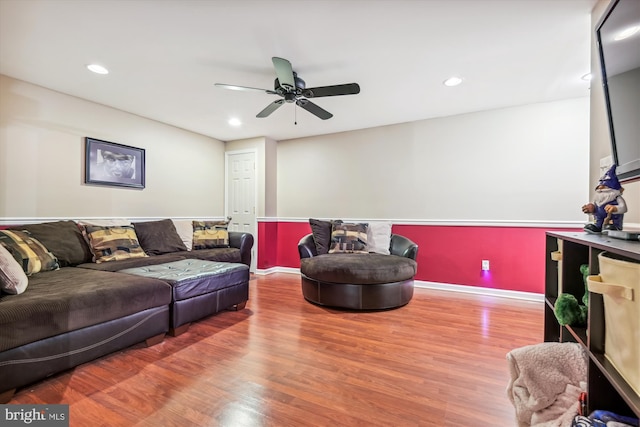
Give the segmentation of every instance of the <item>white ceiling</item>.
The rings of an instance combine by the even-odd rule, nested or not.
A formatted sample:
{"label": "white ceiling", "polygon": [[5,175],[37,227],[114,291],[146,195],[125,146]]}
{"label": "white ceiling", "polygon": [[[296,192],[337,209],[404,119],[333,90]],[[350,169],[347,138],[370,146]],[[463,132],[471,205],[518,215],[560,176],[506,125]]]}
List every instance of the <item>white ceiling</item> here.
{"label": "white ceiling", "polygon": [[[597,0],[148,0],[0,0],[0,73],[62,92],[226,141],[261,136],[280,140],[344,131],[525,104],[588,96],[589,83],[580,79],[590,68],[590,13]],[[361,85],[361,94],[314,99],[315,103],[335,115],[326,122],[288,103],[267,118],[259,119],[254,116],[278,97],[259,92],[239,92],[213,87],[218,82],[273,90],[274,73],[271,57],[286,57],[309,87],[356,82]],[[84,68],[89,63],[101,63],[111,71],[106,77],[94,74]],[[452,74],[464,77],[463,85],[449,89],[441,83]],[[226,123],[231,116],[238,117],[244,124],[236,129]]]}

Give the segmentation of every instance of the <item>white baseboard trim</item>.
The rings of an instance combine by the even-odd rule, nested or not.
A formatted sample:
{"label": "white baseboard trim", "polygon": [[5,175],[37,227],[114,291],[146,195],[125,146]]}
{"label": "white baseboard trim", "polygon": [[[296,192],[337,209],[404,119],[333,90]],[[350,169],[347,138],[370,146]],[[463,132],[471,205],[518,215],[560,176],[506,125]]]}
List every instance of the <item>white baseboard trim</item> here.
{"label": "white baseboard trim", "polygon": [[[414,287],[418,288],[467,293],[480,295],[514,299],[537,302],[544,302],[544,295],[542,294],[519,291],[497,289],[464,285],[459,285],[443,283],[415,280]],[[268,269],[260,269],[255,272],[256,275],[267,275],[277,273],[300,274],[299,268],[281,267],[273,267]]]}
{"label": "white baseboard trim", "polygon": [[298,274],[299,276],[300,272],[299,268],[283,267],[270,267],[272,268],[264,269],[256,269],[255,274],[258,275],[267,275],[277,273]]}
{"label": "white baseboard trim", "polygon": [[519,291],[498,289],[491,288],[462,285],[460,285],[416,280],[414,282],[414,287],[418,288],[458,292],[475,294],[479,295],[515,299],[538,302],[544,302],[544,295],[542,294]]}

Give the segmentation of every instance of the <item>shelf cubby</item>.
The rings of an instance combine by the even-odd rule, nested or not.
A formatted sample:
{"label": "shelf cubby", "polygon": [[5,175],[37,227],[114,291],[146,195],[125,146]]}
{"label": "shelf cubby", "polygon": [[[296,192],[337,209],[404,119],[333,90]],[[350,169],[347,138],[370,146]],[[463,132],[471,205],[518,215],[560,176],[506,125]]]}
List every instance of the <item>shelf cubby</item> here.
{"label": "shelf cubby", "polygon": [[[592,235],[581,232],[548,232],[546,238],[544,338],[545,342],[575,342],[583,345],[589,356],[587,391],[589,412],[599,409],[612,411],[623,415],[640,417],[640,397],[625,380],[605,356],[604,340],[606,331],[604,312],[605,308],[602,295],[589,293],[588,322],[587,327],[564,326],[559,324],[554,314],[554,304],[561,293],[571,293],[581,303],[585,290],[584,281],[579,267],[584,264],[589,265],[589,274],[599,274],[598,255],[603,252],[613,253],[627,261],[640,263],[640,242],[617,240],[604,235]],[[629,345],[640,345],[640,343],[629,343]]]}

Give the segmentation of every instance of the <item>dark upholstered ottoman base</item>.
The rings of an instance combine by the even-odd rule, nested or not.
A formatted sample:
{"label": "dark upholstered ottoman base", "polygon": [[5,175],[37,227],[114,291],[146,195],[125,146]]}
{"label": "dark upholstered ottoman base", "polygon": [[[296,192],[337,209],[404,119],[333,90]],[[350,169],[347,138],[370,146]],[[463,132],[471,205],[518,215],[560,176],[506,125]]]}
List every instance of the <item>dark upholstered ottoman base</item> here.
{"label": "dark upholstered ottoman base", "polygon": [[378,284],[350,284],[322,282],[302,275],[302,292],[305,299],[316,304],[335,307],[364,310],[386,309],[399,307],[407,304],[413,296],[414,283],[413,279],[390,283]]}
{"label": "dark upholstered ottoman base", "polygon": [[306,300],[318,304],[344,308],[369,310],[394,308],[407,304],[413,296],[413,287],[417,266],[415,260],[394,255],[347,253],[345,254],[327,254],[301,259],[302,291]]}
{"label": "dark upholstered ottoman base", "polygon": [[[215,313],[219,312],[233,306],[238,305],[247,301],[249,297],[249,288],[248,281],[242,283],[233,285],[223,289],[183,300],[173,302],[171,317],[171,328],[174,330],[181,326]],[[173,332],[172,335],[177,335]]]}

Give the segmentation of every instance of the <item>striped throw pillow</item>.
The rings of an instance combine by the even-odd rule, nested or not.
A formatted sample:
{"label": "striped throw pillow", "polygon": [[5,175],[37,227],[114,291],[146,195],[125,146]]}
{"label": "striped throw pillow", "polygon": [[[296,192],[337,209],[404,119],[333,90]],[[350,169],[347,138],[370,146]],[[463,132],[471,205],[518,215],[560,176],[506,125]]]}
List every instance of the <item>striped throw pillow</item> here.
{"label": "striped throw pillow", "polygon": [[193,241],[192,246],[193,250],[214,248],[229,247],[228,222],[226,221],[193,221]]}
{"label": "striped throw pillow", "polygon": [[129,225],[123,226],[102,226],[84,225],[84,234],[88,242],[94,257],[94,262],[98,263],[128,259],[133,258],[141,258],[147,256],[139,243],[134,227]]}
{"label": "striped throw pillow", "polygon": [[367,235],[368,223],[340,223],[334,222],[332,226],[331,245],[328,253],[367,253]]}
{"label": "striped throw pillow", "polygon": [[59,270],[59,264],[57,258],[40,242],[25,231],[9,230],[0,230],[0,244],[3,245],[19,264],[27,275],[31,275],[43,271]]}

